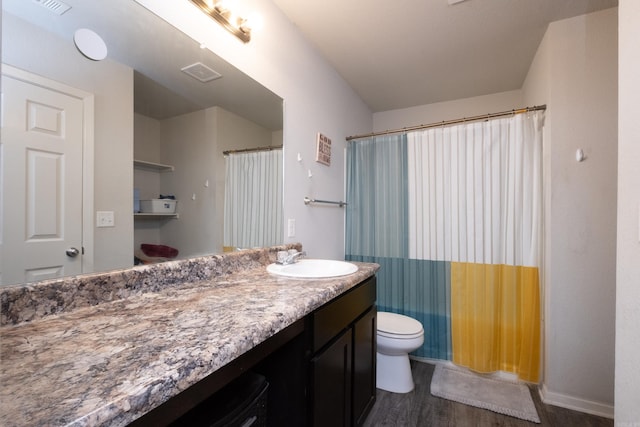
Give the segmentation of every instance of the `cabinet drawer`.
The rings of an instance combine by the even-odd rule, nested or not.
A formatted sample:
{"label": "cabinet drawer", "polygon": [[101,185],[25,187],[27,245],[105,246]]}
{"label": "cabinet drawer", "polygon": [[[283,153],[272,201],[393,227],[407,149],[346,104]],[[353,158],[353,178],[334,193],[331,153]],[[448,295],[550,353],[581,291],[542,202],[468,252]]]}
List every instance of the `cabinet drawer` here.
{"label": "cabinet drawer", "polygon": [[350,325],[356,318],[370,307],[375,304],[376,296],[376,278],[373,276],[354,288],[339,296],[316,311],[313,315],[313,352],[317,351]]}

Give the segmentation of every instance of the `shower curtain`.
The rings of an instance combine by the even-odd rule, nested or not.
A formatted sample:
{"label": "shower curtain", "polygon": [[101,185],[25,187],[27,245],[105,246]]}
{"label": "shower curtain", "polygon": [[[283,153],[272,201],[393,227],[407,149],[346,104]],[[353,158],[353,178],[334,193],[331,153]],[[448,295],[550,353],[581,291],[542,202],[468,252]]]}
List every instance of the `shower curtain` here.
{"label": "shower curtain", "polygon": [[248,248],[270,246],[282,243],[283,228],[282,197],[283,186],[282,165],[282,149],[230,154],[225,157],[225,168],[224,243],[224,247],[243,248]]}
{"label": "shower curtain", "polygon": [[376,262],[382,266],[378,274],[378,309],[409,315],[422,322],[425,330],[425,344],[413,354],[420,357],[450,360],[480,372],[504,371],[516,373],[523,380],[537,382],[540,368],[540,291],[539,270],[541,255],[542,201],[542,134],[543,112],[534,112],[506,118],[355,141],[348,145],[347,195],[348,199],[346,251],[349,260]]}

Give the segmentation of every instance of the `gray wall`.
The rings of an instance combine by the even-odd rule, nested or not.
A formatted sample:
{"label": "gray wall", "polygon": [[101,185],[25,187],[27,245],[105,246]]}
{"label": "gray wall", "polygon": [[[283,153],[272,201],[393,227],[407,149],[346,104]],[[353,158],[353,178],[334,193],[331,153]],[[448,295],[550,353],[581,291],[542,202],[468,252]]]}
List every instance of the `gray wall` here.
{"label": "gray wall", "polygon": [[638,101],[640,97],[640,55],[638,55],[638,40],[640,40],[640,3],[636,0],[619,0],[619,103],[618,198],[617,259],[616,356],[615,392],[616,400],[616,426],[640,426],[640,406],[637,401],[640,394],[640,364],[637,359],[640,349],[640,262],[640,122],[640,105]]}
{"label": "gray wall", "polygon": [[94,211],[115,211],[115,227],[94,229],[94,270],[101,271],[132,266],[133,256],[133,221],[132,214],[133,205],[131,189],[133,180],[132,162],[133,158],[133,69],[108,60],[97,62],[89,60],[80,54],[70,41],[61,40],[8,14],[3,14],[2,58],[5,63],[83,90],[95,94],[94,185]]}
{"label": "gray wall", "polygon": [[[614,399],[615,274],[616,252],[617,99],[617,8],[551,23],[539,48],[524,86],[524,99],[529,104],[546,103],[548,107],[545,134],[546,195],[545,304],[545,349],[543,397],[547,402],[562,406],[579,408],[585,411],[612,416]],[[576,162],[575,153],[578,148],[583,149],[587,157],[586,162]]]}

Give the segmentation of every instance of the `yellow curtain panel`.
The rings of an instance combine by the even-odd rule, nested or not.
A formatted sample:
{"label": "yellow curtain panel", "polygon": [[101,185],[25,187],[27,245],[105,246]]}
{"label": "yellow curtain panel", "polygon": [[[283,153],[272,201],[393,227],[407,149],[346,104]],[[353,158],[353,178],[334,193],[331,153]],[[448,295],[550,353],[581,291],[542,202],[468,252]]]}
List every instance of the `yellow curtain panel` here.
{"label": "yellow curtain panel", "polygon": [[540,340],[541,330],[539,273],[537,267],[532,267],[451,262],[451,321],[453,362],[481,373],[500,371],[515,373],[523,380],[531,382],[538,382],[540,369]]}

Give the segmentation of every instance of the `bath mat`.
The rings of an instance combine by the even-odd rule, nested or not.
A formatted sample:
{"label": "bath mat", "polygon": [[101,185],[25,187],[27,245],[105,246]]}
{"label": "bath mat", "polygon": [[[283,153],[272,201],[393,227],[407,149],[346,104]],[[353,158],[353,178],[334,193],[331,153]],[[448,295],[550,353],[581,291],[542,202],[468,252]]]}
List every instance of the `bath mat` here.
{"label": "bath mat", "polygon": [[507,415],[536,423],[541,423],[528,387],[524,384],[489,378],[463,370],[440,365],[436,365],[431,384],[431,394],[435,396],[458,402],[472,406],[490,410],[494,412]]}

